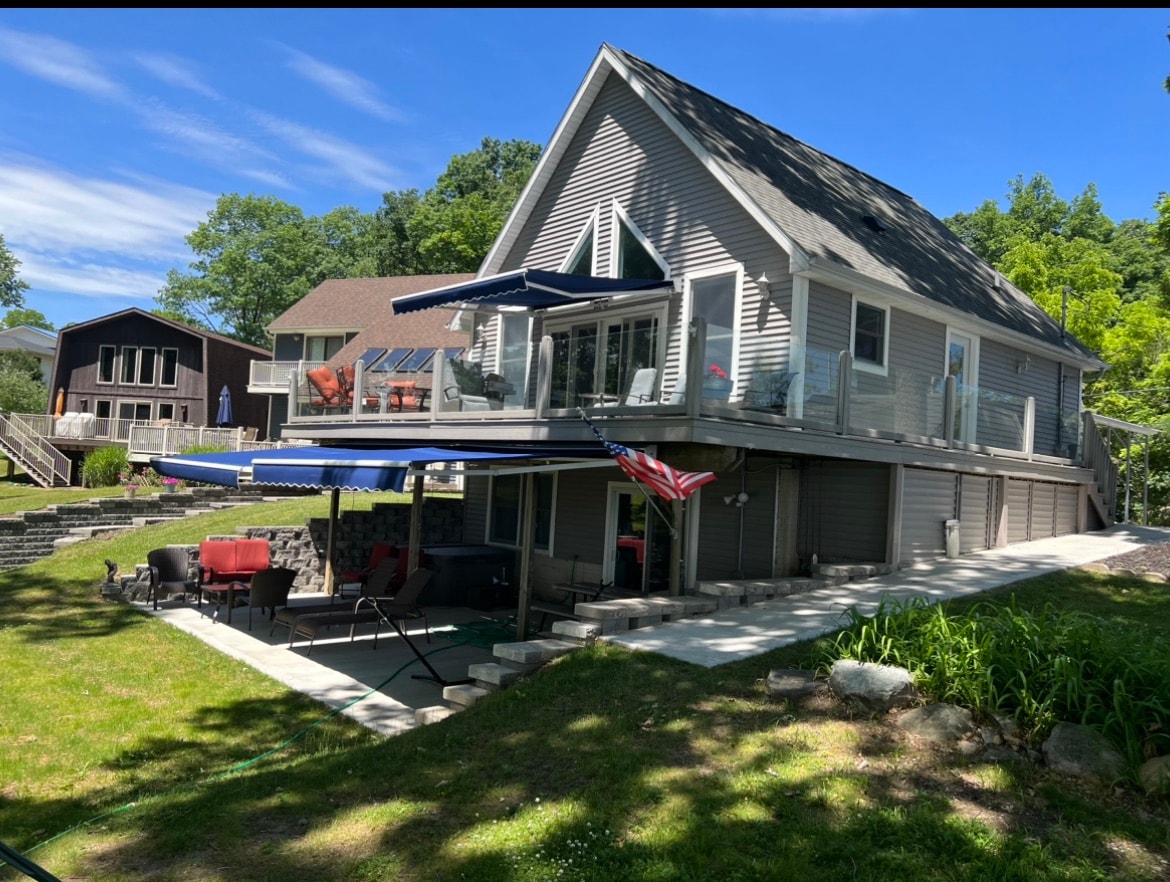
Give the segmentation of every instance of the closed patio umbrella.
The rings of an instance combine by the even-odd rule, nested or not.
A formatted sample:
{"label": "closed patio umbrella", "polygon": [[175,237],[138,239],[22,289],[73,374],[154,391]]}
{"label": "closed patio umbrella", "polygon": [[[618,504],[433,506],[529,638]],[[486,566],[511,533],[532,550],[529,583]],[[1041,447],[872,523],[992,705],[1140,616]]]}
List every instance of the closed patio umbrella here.
{"label": "closed patio umbrella", "polygon": [[234,423],[232,411],[231,394],[229,388],[225,385],[222,389],[220,395],[219,407],[216,419],[216,425],[219,427],[229,427]]}

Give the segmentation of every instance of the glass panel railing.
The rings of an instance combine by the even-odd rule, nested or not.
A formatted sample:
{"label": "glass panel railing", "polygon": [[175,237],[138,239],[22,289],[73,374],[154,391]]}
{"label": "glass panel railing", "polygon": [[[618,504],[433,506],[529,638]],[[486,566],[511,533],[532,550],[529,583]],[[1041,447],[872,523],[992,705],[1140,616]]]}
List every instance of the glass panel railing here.
{"label": "glass panel railing", "polygon": [[1054,405],[1036,403],[1033,452],[1040,455],[1060,457],[1080,461],[1083,446],[1083,424],[1079,411],[1058,408]]}
{"label": "glass panel railing", "polygon": [[[840,352],[808,345],[805,354],[803,369],[793,381],[801,402],[800,417],[805,420],[830,426],[836,425],[840,379]],[[789,416],[794,415],[790,407]]]}
{"label": "glass panel railing", "polygon": [[[1027,407],[1027,399],[1023,396],[977,388],[963,388],[958,396],[957,419],[969,420],[974,417],[974,443],[983,446],[1022,451],[1025,447],[1025,431]],[[957,440],[966,440],[968,435],[956,433]]]}
{"label": "glass panel railing", "polygon": [[899,435],[925,437],[944,437],[944,421],[945,382],[942,378],[904,369],[890,368],[886,376],[854,370],[849,394],[849,428],[861,430],[872,430]]}

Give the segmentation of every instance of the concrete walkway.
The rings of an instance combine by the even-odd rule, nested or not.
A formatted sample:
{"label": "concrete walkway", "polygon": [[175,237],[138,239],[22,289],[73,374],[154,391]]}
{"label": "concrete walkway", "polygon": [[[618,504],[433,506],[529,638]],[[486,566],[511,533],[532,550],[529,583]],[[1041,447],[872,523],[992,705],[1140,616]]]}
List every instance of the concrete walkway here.
{"label": "concrete walkway", "polygon": [[[1016,581],[1108,558],[1146,545],[1170,541],[1169,529],[1123,525],[1099,532],[1061,537],[912,566],[892,575],[860,580],[748,606],[657,625],[601,638],[632,649],[651,651],[708,668],[748,658],[786,645],[837,630],[846,623],[844,612],[851,606],[868,615],[875,611],[882,598],[926,597],[934,601],[966,596]],[[429,678],[428,663],[449,683],[466,677],[470,664],[497,662],[490,647],[460,643],[458,634],[445,626],[489,618],[483,613],[464,608],[429,609],[432,642],[417,628],[407,634],[418,653],[391,631],[383,630],[375,650],[371,628],[351,642],[346,628],[339,628],[336,636],[316,640],[310,657],[303,641],[290,648],[283,628],[271,635],[267,617],[256,613],[251,632],[247,630],[247,608],[236,609],[232,624],[211,621],[211,609],[173,601],[153,614],[226,654],[313,698],[382,734],[393,735],[417,726],[414,709],[442,704],[443,685]],[[297,595],[296,604],[321,602],[323,595]]]}
{"label": "concrete walkway", "polygon": [[1006,584],[1112,557],[1148,545],[1170,541],[1170,529],[1121,524],[1102,531],[1058,537],[970,554],[954,560],[936,560],[907,567],[894,574],[855,581],[763,602],[604,637],[607,641],[633,649],[647,650],[708,668],[752,657],[771,650],[838,630],[849,622],[845,613],[852,606],[865,616],[874,613],[883,598],[904,599],[921,596],[934,602],[971,595]]}

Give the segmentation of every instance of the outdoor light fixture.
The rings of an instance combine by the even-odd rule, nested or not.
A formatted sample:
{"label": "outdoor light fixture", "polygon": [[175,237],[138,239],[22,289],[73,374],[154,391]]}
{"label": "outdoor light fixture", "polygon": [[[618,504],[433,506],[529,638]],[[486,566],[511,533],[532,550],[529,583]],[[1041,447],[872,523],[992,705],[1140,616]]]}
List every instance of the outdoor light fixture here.
{"label": "outdoor light fixture", "polygon": [[722,498],[726,505],[730,505],[734,503],[737,507],[745,504],[750,498],[746,492],[741,491],[737,494],[728,495]]}
{"label": "outdoor light fixture", "polygon": [[766,299],[770,297],[770,282],[765,273],[762,273],[757,280],[758,289],[762,297]]}

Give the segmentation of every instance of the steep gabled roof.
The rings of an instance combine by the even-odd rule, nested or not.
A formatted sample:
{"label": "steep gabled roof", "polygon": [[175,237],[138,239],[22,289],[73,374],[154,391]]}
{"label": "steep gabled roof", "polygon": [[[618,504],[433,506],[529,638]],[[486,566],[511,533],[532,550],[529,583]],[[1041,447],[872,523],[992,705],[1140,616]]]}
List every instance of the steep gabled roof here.
{"label": "steep gabled roof", "polygon": [[619,75],[664,122],[792,258],[793,270],[832,281],[838,285],[861,284],[921,303],[923,311],[958,311],[978,323],[991,325],[1060,350],[1087,367],[1104,366],[1093,353],[1069,335],[1062,335],[1058,323],[969,249],[955,234],[911,197],[869,175],[794,138],[630,54],[604,44],[561,122],[480,273],[495,273],[604,82],[611,75]]}

